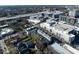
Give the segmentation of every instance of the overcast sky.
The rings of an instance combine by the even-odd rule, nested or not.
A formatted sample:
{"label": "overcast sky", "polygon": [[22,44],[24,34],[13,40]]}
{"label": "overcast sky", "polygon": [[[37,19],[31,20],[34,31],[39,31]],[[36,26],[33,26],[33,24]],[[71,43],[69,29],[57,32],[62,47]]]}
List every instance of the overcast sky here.
{"label": "overcast sky", "polygon": [[66,5],[68,4],[69,5],[74,5],[75,3],[75,5],[79,4],[79,0],[0,0],[0,5],[42,5],[40,4],[45,5],[54,5],[52,4],[57,5],[65,4],[63,5],[67,4]]}

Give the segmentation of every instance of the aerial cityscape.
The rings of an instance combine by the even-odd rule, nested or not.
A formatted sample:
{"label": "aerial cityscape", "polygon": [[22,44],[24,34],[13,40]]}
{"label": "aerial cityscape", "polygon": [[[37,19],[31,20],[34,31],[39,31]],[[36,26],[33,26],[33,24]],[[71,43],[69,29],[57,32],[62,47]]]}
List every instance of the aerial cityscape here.
{"label": "aerial cityscape", "polygon": [[79,5],[19,5],[17,6],[0,6],[0,54],[79,54]]}

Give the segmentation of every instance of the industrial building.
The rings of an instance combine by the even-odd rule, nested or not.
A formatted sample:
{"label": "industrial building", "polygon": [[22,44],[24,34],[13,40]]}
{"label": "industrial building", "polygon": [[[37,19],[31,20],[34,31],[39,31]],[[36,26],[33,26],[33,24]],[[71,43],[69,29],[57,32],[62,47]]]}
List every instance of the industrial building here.
{"label": "industrial building", "polygon": [[24,29],[24,30],[28,36],[30,33],[36,33],[38,28],[34,26],[29,28]]}
{"label": "industrial building", "polygon": [[64,44],[63,47],[67,50],[71,52],[73,54],[79,54],[79,51],[76,49],[67,44]]}
{"label": "industrial building", "polygon": [[55,42],[55,44],[54,42],[51,46],[57,53],[64,54],[79,54],[79,51],[71,46],[67,44],[65,44],[61,45]]}
{"label": "industrial building", "polygon": [[65,21],[65,22],[70,24],[73,25],[76,23],[77,23],[78,20],[74,17],[70,16],[61,16],[60,14],[59,19],[61,21]]}
{"label": "industrial building", "polygon": [[1,28],[0,34],[0,38],[2,38],[6,36],[10,35],[15,31],[11,28],[3,28],[2,30]]}
{"label": "industrial building", "polygon": [[59,18],[59,15],[63,15],[63,12],[56,10],[51,12],[47,11],[41,12],[44,16],[45,17],[50,17],[55,18]]}
{"label": "industrial building", "polygon": [[[50,45],[52,49],[52,50],[54,49],[57,53],[60,53],[60,54],[70,54],[71,52],[67,51],[65,48],[62,47],[62,46],[60,46],[60,44],[57,43],[57,42],[55,42],[55,39],[51,38],[49,35],[40,30],[37,31],[38,33],[39,34],[45,38],[46,38],[45,40],[43,39],[42,40],[44,40],[44,42],[43,42],[45,45],[47,44],[47,45]],[[51,45],[50,42],[53,41]],[[47,42],[46,40],[48,40]],[[53,52],[53,51],[50,51]],[[45,41],[46,41],[46,42]],[[45,42],[45,43],[44,42]]]}
{"label": "industrial building", "polygon": [[[55,42],[55,39],[53,41],[53,43],[50,46],[52,47],[52,49],[54,49],[57,53],[60,53],[60,54],[78,54],[79,52],[79,51],[67,44],[60,45],[59,43]],[[45,40],[48,40],[46,43],[48,43],[48,46],[51,41],[53,38],[51,39],[51,37],[50,36],[42,31],[41,30],[36,31],[38,32],[38,34],[39,34],[45,38],[46,38]],[[50,42],[48,43],[48,41]],[[44,41],[45,42],[45,41]]]}
{"label": "industrial building", "polygon": [[64,21],[72,25],[78,26],[79,28],[79,10],[77,9],[69,9],[69,12],[67,16],[63,15],[60,15],[59,18],[60,21]]}
{"label": "industrial building", "polygon": [[62,41],[66,41],[64,42],[70,43],[74,40],[75,36],[74,34],[69,34],[69,32],[73,30],[74,28],[75,30],[75,26],[73,26],[69,25],[64,22],[60,21],[61,22],[55,23],[51,26],[50,27],[51,24],[47,22],[43,23],[40,24],[40,27],[47,30],[58,37],[60,37],[58,38]]}
{"label": "industrial building", "polygon": [[70,52],[61,46],[59,45],[61,44],[59,44],[55,42],[55,44],[54,42],[51,46],[53,50],[54,49],[57,53],[62,54],[71,54],[71,52]]}
{"label": "industrial building", "polygon": [[27,19],[28,21],[29,22],[33,24],[33,25],[38,23],[42,20],[40,20],[41,15],[39,18],[39,15],[33,15],[32,17],[31,15],[29,19]]}

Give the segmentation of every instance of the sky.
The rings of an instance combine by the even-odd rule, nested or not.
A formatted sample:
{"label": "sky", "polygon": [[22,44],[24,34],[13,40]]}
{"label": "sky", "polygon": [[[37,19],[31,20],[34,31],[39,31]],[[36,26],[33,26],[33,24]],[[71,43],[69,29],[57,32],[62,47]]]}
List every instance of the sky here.
{"label": "sky", "polygon": [[3,5],[62,5],[60,4],[67,5],[78,5],[79,4],[79,0],[0,0],[0,6]]}

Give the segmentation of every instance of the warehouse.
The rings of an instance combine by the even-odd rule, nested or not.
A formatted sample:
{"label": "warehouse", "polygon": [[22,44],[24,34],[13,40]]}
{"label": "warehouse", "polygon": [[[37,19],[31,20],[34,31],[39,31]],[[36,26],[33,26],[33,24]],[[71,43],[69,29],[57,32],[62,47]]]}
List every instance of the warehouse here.
{"label": "warehouse", "polygon": [[61,46],[59,45],[61,44],[59,44],[55,42],[55,44],[54,42],[51,46],[57,53],[62,54],[70,54],[72,53],[66,50],[66,49]]}
{"label": "warehouse", "polygon": [[73,54],[79,54],[79,51],[67,44],[64,44],[63,47],[67,50],[71,52]]}

